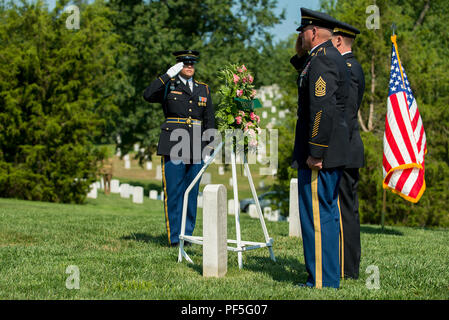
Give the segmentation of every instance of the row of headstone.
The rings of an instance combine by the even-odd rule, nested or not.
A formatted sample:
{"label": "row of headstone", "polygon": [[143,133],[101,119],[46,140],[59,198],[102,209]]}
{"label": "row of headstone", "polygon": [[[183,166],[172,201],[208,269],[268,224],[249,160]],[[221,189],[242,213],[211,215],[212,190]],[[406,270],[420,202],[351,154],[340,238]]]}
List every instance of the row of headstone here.
{"label": "row of headstone", "polygon": [[[120,184],[118,179],[111,179],[111,193],[119,193],[122,198],[130,198],[132,195],[133,203],[143,204],[143,187],[137,186],[132,186],[128,184]],[[88,198],[96,199],[98,196],[98,189],[104,189],[104,183],[102,178],[101,180],[94,183],[90,185],[90,190],[87,195]]]}
{"label": "row of headstone", "polygon": [[[124,165],[125,169],[131,169],[131,163],[129,155],[125,155],[123,159],[124,159]],[[161,167],[159,164],[156,169],[156,179],[162,179],[162,177],[161,171],[162,173]],[[151,161],[146,161],[145,166],[146,170],[152,170],[153,166]]]}
{"label": "row of headstone", "polygon": [[280,221],[284,221],[286,219],[280,214],[280,210],[278,209],[276,210],[272,210],[271,207],[264,207],[264,217],[269,221],[276,222]]}
{"label": "row of headstone", "polygon": [[275,168],[270,167],[266,168],[267,167],[262,167],[260,168],[259,169],[259,175],[263,176],[264,175],[273,175],[273,176],[277,174],[277,169]]}

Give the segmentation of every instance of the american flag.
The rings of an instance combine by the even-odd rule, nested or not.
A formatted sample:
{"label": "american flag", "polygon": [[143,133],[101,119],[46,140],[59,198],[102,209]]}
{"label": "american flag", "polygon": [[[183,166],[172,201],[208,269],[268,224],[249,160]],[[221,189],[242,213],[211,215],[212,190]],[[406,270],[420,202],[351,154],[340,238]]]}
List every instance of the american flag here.
{"label": "american flag", "polygon": [[388,101],[383,144],[383,187],[391,190],[405,199],[414,203],[418,202],[426,188],[424,174],[424,157],[427,151],[426,137],[422,120],[411,87],[404,69],[401,64],[398,53],[396,41],[396,36],[392,36],[392,51]]}

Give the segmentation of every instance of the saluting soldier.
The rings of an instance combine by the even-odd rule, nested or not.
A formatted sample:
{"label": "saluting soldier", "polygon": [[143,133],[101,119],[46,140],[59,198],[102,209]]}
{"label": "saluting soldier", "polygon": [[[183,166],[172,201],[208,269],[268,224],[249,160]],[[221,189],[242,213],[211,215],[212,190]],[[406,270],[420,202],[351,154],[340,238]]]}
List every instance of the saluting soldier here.
{"label": "saluting soldier", "polygon": [[[162,104],[165,120],[160,127],[161,131],[157,150],[157,154],[161,156],[164,198],[164,207],[169,246],[178,246],[181,227],[184,192],[202,168],[202,151],[207,142],[203,137],[203,133],[208,129],[215,128],[214,108],[213,108],[210,90],[207,84],[194,80],[195,66],[199,57],[199,51],[185,50],[172,53],[176,58],[177,63],[164,74],[153,81],[146,89],[144,93],[144,99],[149,102],[157,102]],[[199,188],[199,181],[190,192],[187,211],[185,235],[192,235],[195,228],[197,208],[197,199]]]}
{"label": "saluting soldier", "polygon": [[340,22],[334,27],[332,41],[334,45],[343,56],[350,71],[351,79],[351,84],[347,104],[347,122],[349,127],[350,139],[350,161],[343,171],[339,192],[339,201],[341,216],[341,269],[342,277],[347,277],[357,279],[359,276],[359,269],[361,253],[360,232],[359,207],[357,189],[359,181],[359,168],[364,167],[364,147],[359,131],[358,114],[365,88],[365,82],[363,70],[352,52],[352,46],[356,37],[360,32],[358,29],[346,23]]}
{"label": "saluting soldier", "polygon": [[335,19],[326,14],[301,8],[301,26],[296,30],[300,32],[297,42],[297,54],[290,61],[298,71],[298,107],[293,160],[293,166],[298,168],[299,207],[305,263],[308,274],[306,286],[319,288],[324,287],[338,288],[340,283],[338,187],[343,168],[348,162],[349,133],[345,118],[345,106],[349,87],[348,72],[345,60],[332,44],[331,39]]}

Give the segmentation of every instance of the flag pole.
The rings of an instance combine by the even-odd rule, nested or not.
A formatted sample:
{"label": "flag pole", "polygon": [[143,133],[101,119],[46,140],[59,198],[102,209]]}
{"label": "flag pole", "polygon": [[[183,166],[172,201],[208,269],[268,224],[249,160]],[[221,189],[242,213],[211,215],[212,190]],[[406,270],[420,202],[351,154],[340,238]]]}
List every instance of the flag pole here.
{"label": "flag pole", "polygon": [[[386,189],[384,189],[383,192],[383,201],[381,215],[381,230],[384,231],[385,223],[386,205]],[[391,37],[394,44],[395,44],[396,40],[396,30],[397,28],[395,23],[394,22],[391,26],[392,30],[392,37]],[[402,74],[402,69],[401,72]]]}
{"label": "flag pole", "polygon": [[384,230],[385,217],[386,209],[386,189],[384,189],[383,192],[383,202],[381,216],[381,228],[383,232]]}

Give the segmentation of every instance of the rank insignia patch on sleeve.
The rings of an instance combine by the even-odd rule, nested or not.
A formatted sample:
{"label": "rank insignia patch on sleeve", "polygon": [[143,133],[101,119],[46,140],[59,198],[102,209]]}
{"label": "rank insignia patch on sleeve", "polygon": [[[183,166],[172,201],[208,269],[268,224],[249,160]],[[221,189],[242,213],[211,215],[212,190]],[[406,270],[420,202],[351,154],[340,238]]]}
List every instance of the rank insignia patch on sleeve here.
{"label": "rank insignia patch on sleeve", "polygon": [[315,96],[320,97],[327,95],[326,94],[326,83],[321,76],[320,76],[316,82],[315,85]]}

